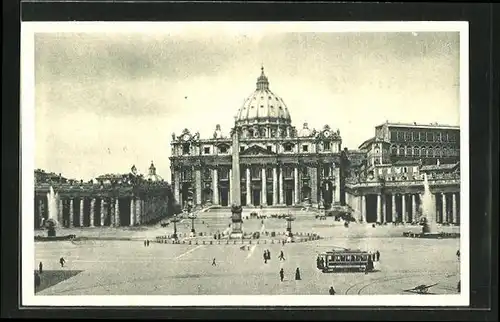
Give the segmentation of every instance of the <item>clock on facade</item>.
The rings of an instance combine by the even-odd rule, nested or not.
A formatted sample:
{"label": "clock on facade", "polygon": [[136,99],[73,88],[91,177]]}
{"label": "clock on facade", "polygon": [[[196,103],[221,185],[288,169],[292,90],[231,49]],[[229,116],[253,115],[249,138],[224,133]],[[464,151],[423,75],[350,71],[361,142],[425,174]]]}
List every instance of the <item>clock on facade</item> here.
{"label": "clock on facade", "polygon": [[188,134],[186,134],[183,136],[183,140],[185,141],[188,141],[190,137]]}
{"label": "clock on facade", "polygon": [[323,133],[325,137],[329,137],[330,136],[330,132],[328,131],[326,131]]}

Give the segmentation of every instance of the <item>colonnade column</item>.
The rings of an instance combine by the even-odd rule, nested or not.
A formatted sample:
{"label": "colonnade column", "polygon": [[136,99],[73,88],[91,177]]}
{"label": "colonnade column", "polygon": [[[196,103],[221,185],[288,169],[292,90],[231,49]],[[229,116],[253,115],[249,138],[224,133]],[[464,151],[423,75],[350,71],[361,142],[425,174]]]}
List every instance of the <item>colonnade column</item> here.
{"label": "colonnade column", "polygon": [[392,222],[396,222],[397,220],[396,202],[396,197],[394,193],[391,196],[391,202],[392,218]]}
{"label": "colonnade column", "polygon": [[416,198],[415,194],[412,194],[411,197],[412,216],[412,222],[418,221],[416,220],[418,219],[417,212]]}
{"label": "colonnade column", "polygon": [[446,223],[448,222],[447,213],[447,207],[446,198],[446,194],[444,192],[441,194],[442,200],[442,223]]}
{"label": "colonnade column", "polygon": [[84,226],[84,198],[80,198],[79,201],[79,226],[82,227]]}
{"label": "colonnade column", "polygon": [[295,205],[299,204],[299,180],[298,171],[298,167],[295,167],[294,170],[294,203]]}
{"label": "colonnade column", "polygon": [[73,198],[70,198],[69,207],[70,207],[69,212],[69,226],[70,228],[74,227],[74,202]]}
{"label": "colonnade column", "polygon": [[201,191],[202,187],[201,186],[201,169],[197,168],[195,168],[195,180],[196,188],[195,186],[196,192],[196,205],[200,206],[202,203],[202,199],[201,201],[202,196]]}
{"label": "colonnade column", "polygon": [[377,221],[378,223],[382,223],[382,201],[381,194],[377,194]]}
{"label": "colonnade column", "polygon": [[402,217],[403,223],[407,223],[408,221],[408,213],[406,207],[406,195],[404,194],[402,194],[402,213],[403,219]]}
{"label": "colonnade column", "polygon": [[437,224],[439,221],[439,214],[437,210],[436,197],[437,196],[433,193],[431,193],[432,207],[431,212],[432,210],[435,214],[435,218],[434,219]]}
{"label": "colonnade column", "polygon": [[135,201],[135,205],[136,209],[135,214],[135,218],[134,222],[137,224],[141,224],[141,219],[142,205],[142,200],[139,198],[138,197]]}
{"label": "colonnade column", "polygon": [[262,200],[261,204],[266,205],[267,205],[267,182],[266,173],[266,169],[265,165],[262,169],[262,186],[261,193],[262,191],[262,196],[261,200]]}
{"label": "colonnade column", "polygon": [[115,201],[115,209],[114,207],[115,213],[115,226],[117,227],[121,225],[120,218],[119,200],[119,198],[116,198]]}
{"label": "colonnade column", "polygon": [[363,195],[361,197],[361,209],[362,219],[365,224],[366,222],[366,197],[367,196]]}
{"label": "colonnade column", "polygon": [[318,195],[317,184],[318,186],[317,179],[317,168],[315,167],[311,167],[309,168],[308,168],[310,180],[311,194],[311,203],[314,204],[318,203],[318,198],[317,193]]}
{"label": "colonnade column", "polygon": [[233,191],[232,193],[233,187],[233,181],[232,174],[232,170],[230,167],[229,172],[229,202],[231,206],[234,202],[233,201]]}
{"label": "colonnade column", "polygon": [[250,206],[252,204],[251,199],[251,176],[250,169],[248,166],[246,169],[246,202],[247,206]]}
{"label": "colonnade column", "polygon": [[278,187],[278,181],[277,170],[277,166],[273,167],[273,205],[277,205],[279,204]]}
{"label": "colonnade column", "polygon": [[58,204],[57,217],[57,221],[58,221],[60,225],[64,226],[63,208],[63,200],[61,199],[59,199]]}
{"label": "colonnade column", "polygon": [[281,205],[285,203],[284,196],[284,189],[283,174],[283,170],[282,166],[279,170],[279,204],[281,204]]}
{"label": "colonnade column", "polygon": [[178,169],[174,169],[174,197],[179,204],[181,203],[180,188],[180,173]]}
{"label": "colonnade column", "polygon": [[105,219],[107,215],[107,208],[108,206],[106,198],[101,198],[100,216],[100,226],[104,226],[105,224]]}
{"label": "colonnade column", "polygon": [[386,195],[381,195],[382,209],[382,223],[386,223],[387,221],[387,214],[386,199]]}
{"label": "colonnade column", "polygon": [[89,213],[90,219],[90,227],[94,227],[94,223],[95,209],[95,198],[92,198],[90,204],[90,215]]}
{"label": "colonnade column", "polygon": [[339,203],[341,202],[340,197],[340,167],[336,166],[335,166],[333,170],[334,171],[335,179],[334,178],[335,182],[334,198],[334,202],[338,202]]}
{"label": "colonnade column", "polygon": [[134,197],[131,197],[130,200],[130,226],[134,226],[135,224],[135,209],[136,211],[135,205],[135,201]]}
{"label": "colonnade column", "polygon": [[213,169],[212,181],[213,191],[213,199],[212,203],[215,205],[218,205],[219,203],[219,198],[218,179],[218,171],[217,169]]}
{"label": "colonnade column", "polygon": [[452,196],[452,220],[453,224],[458,224],[458,220],[457,205],[456,193],[453,193]]}

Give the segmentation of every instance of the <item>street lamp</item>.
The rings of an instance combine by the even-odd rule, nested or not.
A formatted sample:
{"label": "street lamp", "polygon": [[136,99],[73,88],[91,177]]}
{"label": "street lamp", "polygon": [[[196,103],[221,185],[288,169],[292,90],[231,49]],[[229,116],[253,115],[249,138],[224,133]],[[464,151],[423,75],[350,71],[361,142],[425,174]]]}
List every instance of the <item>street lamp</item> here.
{"label": "street lamp", "polygon": [[288,237],[292,237],[292,223],[295,219],[295,217],[293,215],[289,214],[286,218],[287,223],[287,227],[286,232],[287,230]]}
{"label": "street lamp", "polygon": [[194,225],[194,221],[197,217],[194,213],[190,213],[188,216],[189,219],[191,219],[191,233],[193,234],[197,233],[195,231]]}
{"label": "street lamp", "polygon": [[179,223],[180,219],[176,216],[178,215],[174,215],[172,219],[171,218],[171,222],[175,223],[174,224],[174,232],[172,237],[173,237],[174,240],[178,239],[177,234],[177,227],[176,225],[178,221]]}

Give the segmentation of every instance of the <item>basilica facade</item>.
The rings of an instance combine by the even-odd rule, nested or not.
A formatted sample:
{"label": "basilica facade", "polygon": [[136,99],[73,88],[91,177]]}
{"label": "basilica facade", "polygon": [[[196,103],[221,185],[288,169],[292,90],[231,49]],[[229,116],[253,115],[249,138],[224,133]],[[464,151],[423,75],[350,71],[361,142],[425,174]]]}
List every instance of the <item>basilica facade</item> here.
{"label": "basilica facade", "polygon": [[[262,68],[256,83],[256,87],[236,112],[234,127],[228,131],[231,135],[224,135],[220,125],[216,125],[212,137],[202,138],[199,133],[186,129],[178,135],[172,134],[170,163],[174,195],[184,208],[189,203],[198,208],[210,205],[230,206],[236,200],[244,206],[259,207],[312,205],[323,204],[327,209],[336,204],[344,204],[344,169],[347,161],[346,150],[342,150],[342,139],[339,131],[326,124],[319,130],[311,128],[305,122],[299,130],[292,123],[290,112],[283,99],[271,91],[269,81]],[[238,158],[240,178],[234,178],[232,166],[232,158]],[[232,191],[239,191],[241,198],[235,198]],[[232,141],[238,132],[236,144]],[[241,189],[231,189],[238,184]]]}

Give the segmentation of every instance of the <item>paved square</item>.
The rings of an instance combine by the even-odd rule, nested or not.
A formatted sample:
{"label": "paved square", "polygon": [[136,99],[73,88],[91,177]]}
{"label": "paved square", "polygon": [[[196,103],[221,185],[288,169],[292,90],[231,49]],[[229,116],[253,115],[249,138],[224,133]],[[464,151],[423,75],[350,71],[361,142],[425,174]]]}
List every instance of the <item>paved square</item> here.
{"label": "paved square", "polygon": [[[111,229],[85,228],[77,232],[77,236],[129,236],[131,241],[91,240],[76,242],[44,242],[35,244],[35,265],[42,261],[46,270],[60,269],[58,261],[61,256],[67,260],[64,270],[83,270],[80,274],[40,291],[37,295],[286,295],[328,294],[329,286],[334,286],[338,294],[412,294],[402,291],[423,284],[439,283],[429,291],[434,294],[456,294],[456,286],[459,279],[459,262],[455,254],[459,246],[459,239],[428,240],[401,237],[404,230],[420,231],[418,226],[381,226],[374,228],[364,224],[353,224],[348,228],[330,218],[321,221],[306,212],[294,211],[296,219],[292,227],[294,232],[315,232],[322,236],[322,240],[282,245],[277,242],[283,237],[274,237],[275,243],[270,245],[271,238],[266,238],[266,245],[261,239],[258,246],[253,239],[249,249],[241,250],[241,241],[236,245],[226,245],[224,240],[220,245],[199,245],[151,243],[149,247],[144,247],[143,240],[173,233],[173,227],[149,227],[145,229]],[[322,273],[316,267],[316,255],[333,247],[342,247],[373,251],[378,250],[381,254],[380,262],[375,263],[376,271],[366,275],[362,273]],[[216,210],[200,214],[194,223],[196,229],[209,235],[224,231],[230,222],[228,210]],[[259,219],[244,220],[244,231],[269,231],[283,232],[287,226],[285,220],[267,217],[263,222]],[[188,233],[191,227],[191,221],[186,219],[177,224],[179,233]],[[266,264],[262,261],[265,248],[271,250],[271,260]],[[300,268],[302,281],[294,281],[296,267]],[[285,272],[285,282],[280,282],[278,273],[281,267]],[[278,261],[278,255],[283,249],[286,261]],[[63,230],[58,234],[65,234],[70,232]],[[265,212],[269,214],[274,211],[270,209]],[[216,266],[211,265],[215,257]]]}

